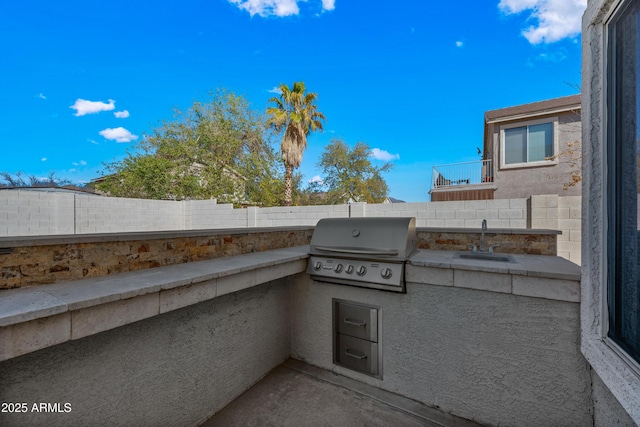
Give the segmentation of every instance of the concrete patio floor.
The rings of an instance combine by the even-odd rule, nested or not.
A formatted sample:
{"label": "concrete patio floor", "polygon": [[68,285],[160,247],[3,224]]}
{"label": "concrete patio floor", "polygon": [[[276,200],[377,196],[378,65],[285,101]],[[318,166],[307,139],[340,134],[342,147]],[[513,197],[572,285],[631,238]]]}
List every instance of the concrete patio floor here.
{"label": "concrete patio floor", "polygon": [[218,413],[204,423],[202,427],[225,426],[369,426],[430,426],[453,427],[476,427],[480,425],[470,421],[454,417],[406,398],[296,360],[291,359],[280,366]]}

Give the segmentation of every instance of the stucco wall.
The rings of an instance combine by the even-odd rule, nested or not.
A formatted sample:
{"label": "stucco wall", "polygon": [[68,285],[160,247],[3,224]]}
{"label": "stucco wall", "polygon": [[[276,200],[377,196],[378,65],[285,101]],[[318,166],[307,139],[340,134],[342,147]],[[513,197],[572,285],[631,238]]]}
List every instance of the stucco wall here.
{"label": "stucco wall", "polygon": [[615,398],[610,391],[597,374],[592,369],[592,388],[594,408],[594,427],[633,427],[637,426]]}
{"label": "stucco wall", "polygon": [[581,194],[581,184],[576,185],[564,190],[563,186],[570,181],[570,174],[571,170],[570,164],[571,156],[575,156],[579,164],[581,145],[571,147],[568,145],[581,140],[581,126],[580,111],[555,114],[548,117],[558,117],[558,152],[559,156],[557,165],[511,169],[501,169],[500,164],[500,124],[491,124],[490,129],[493,148],[494,175],[494,182],[497,188],[494,194],[495,199],[526,198],[535,194],[556,194],[562,196],[577,196]]}
{"label": "stucco wall", "polygon": [[[592,426],[592,410],[589,368],[579,349],[579,305],[575,303],[458,288],[409,283],[406,294],[392,294],[359,288],[315,282],[301,275],[292,289],[292,318],[297,319],[292,325],[292,357],[378,386],[462,417],[489,425],[541,426],[545,425]],[[332,297],[381,307],[383,359],[383,379],[379,380],[334,366],[332,360],[332,324],[331,311]]]}
{"label": "stucco wall", "polygon": [[[606,68],[605,19],[622,2],[618,0],[589,0],[587,9],[583,17],[582,41],[583,52],[582,115],[584,120],[583,131],[583,151],[582,244],[582,260],[583,264],[581,286],[582,351],[601,381],[594,381],[594,397],[596,392],[609,395],[612,399],[594,399],[595,414],[610,414],[615,419],[626,419],[630,417],[640,425],[640,406],[637,401],[640,394],[640,376],[607,342],[606,302],[603,298],[607,295],[605,278],[607,274],[605,268],[607,215],[605,210],[606,202],[606,142],[603,136],[607,134],[606,108],[605,73]],[[610,425],[599,417],[595,419],[602,427]]]}
{"label": "stucco wall", "polygon": [[247,290],[228,295],[79,340],[69,342],[12,359],[0,363],[0,402],[26,402],[31,410],[33,403],[71,403],[71,411],[67,413],[0,413],[0,425],[5,426],[176,426],[197,425],[228,403],[289,357],[290,337],[289,285],[286,278]]}

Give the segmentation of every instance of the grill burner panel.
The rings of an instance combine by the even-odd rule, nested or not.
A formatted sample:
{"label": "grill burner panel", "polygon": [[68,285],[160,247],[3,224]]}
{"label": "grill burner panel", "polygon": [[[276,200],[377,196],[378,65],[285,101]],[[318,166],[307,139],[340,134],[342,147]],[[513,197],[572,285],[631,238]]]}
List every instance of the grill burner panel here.
{"label": "grill burner panel", "polygon": [[397,291],[403,291],[402,287],[404,280],[404,264],[400,263],[378,262],[355,259],[330,258],[318,256],[311,256],[309,260],[309,267],[308,272],[318,280],[323,281]]}
{"label": "grill burner panel", "polygon": [[404,270],[405,262],[416,249],[415,218],[332,218],[319,221],[312,237],[310,257],[307,272],[316,280],[326,282],[400,292],[405,292]]}

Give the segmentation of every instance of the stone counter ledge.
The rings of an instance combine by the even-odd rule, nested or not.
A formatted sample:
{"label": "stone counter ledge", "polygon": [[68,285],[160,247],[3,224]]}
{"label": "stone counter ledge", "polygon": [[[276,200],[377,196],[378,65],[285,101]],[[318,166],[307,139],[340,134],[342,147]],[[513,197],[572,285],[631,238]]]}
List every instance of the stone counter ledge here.
{"label": "stone counter ledge", "polygon": [[224,236],[243,236],[258,233],[286,232],[295,231],[312,231],[315,227],[303,226],[289,226],[285,227],[261,227],[229,228],[186,230],[130,232],[98,233],[34,236],[0,237],[0,247],[9,249],[20,247],[88,243],[120,242],[124,241],[151,240]]}
{"label": "stone counter ledge", "polygon": [[309,246],[297,246],[224,258],[181,264],[70,282],[41,286],[33,286],[0,291],[0,361],[8,359],[67,341],[81,338],[254,286],[306,271]]}
{"label": "stone counter ledge", "polygon": [[556,256],[510,254],[515,263],[454,258],[457,252],[451,251],[422,250],[410,258],[406,276],[407,282],[440,286],[448,286],[540,298],[578,303],[580,302],[580,288],[581,270],[579,266],[565,259]]}

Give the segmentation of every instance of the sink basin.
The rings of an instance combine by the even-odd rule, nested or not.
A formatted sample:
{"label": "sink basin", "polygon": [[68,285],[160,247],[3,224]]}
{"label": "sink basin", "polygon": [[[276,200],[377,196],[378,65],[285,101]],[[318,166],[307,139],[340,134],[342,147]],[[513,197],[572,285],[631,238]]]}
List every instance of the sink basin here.
{"label": "sink basin", "polygon": [[514,260],[511,256],[503,254],[499,254],[484,252],[461,252],[454,254],[454,258],[462,259],[479,260],[488,261],[505,262],[514,263]]}

